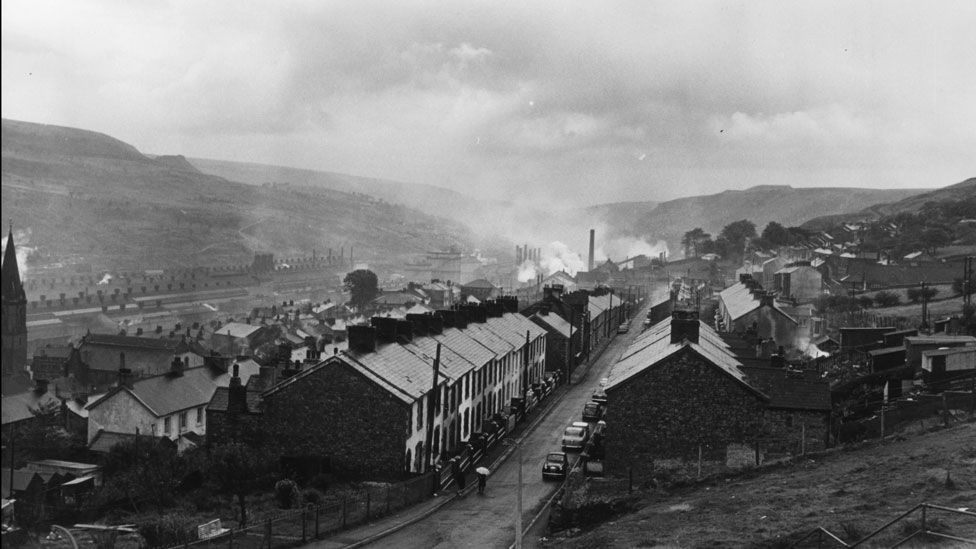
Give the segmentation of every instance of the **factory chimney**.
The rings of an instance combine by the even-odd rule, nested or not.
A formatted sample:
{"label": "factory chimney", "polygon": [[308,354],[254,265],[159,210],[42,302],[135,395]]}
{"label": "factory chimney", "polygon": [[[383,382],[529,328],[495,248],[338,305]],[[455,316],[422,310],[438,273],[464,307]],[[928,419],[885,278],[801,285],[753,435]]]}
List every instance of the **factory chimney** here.
{"label": "factory chimney", "polygon": [[590,229],[589,244],[588,269],[588,271],[594,271],[594,263],[595,233],[595,229]]}

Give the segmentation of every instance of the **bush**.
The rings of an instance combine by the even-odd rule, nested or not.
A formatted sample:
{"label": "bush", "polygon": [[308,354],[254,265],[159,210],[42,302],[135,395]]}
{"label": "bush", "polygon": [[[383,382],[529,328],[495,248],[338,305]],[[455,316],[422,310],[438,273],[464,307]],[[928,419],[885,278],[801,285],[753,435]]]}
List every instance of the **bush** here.
{"label": "bush", "polygon": [[899,295],[889,291],[881,291],[874,295],[874,300],[878,307],[889,307],[898,305],[901,301]]}
{"label": "bush", "polygon": [[862,308],[869,308],[873,306],[874,301],[871,297],[865,296],[859,296],[856,301],[858,305]]}
{"label": "bush", "polygon": [[160,514],[157,518],[139,525],[139,531],[149,547],[169,547],[195,541],[196,538],[194,528],[189,526],[190,522],[187,517],[181,514],[169,513],[171,514]]}
{"label": "bush", "polygon": [[288,479],[284,479],[275,483],[274,491],[275,499],[280,509],[291,509],[301,501],[301,494],[297,484],[293,481]]}
{"label": "bush", "polygon": [[324,494],[318,490],[314,488],[307,488],[302,491],[302,499],[305,504],[320,505],[324,500]]}
{"label": "bush", "polygon": [[907,290],[907,298],[913,303],[918,303],[924,299],[932,300],[939,292],[938,288],[927,287],[923,288],[919,287],[919,288],[912,287]]}

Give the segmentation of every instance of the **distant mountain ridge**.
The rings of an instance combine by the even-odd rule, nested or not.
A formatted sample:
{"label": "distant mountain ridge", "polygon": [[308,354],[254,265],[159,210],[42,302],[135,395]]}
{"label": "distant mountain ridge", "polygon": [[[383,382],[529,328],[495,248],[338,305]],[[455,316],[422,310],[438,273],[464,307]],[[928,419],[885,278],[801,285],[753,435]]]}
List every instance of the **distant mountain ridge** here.
{"label": "distant mountain ridge", "polygon": [[117,139],[103,133],[3,119],[2,124],[2,218],[13,221],[16,229],[30,232],[29,246],[36,248],[41,263],[86,263],[117,269],[249,263],[256,251],[272,251],[281,258],[325,251],[326,247],[356,246],[356,258],[376,264],[401,264],[413,254],[455,246],[470,248],[471,234],[464,226],[405,207],[384,203],[372,197],[333,190],[250,185],[203,173],[179,155],[150,156]]}
{"label": "distant mountain ridge", "polygon": [[596,216],[618,234],[666,240],[673,250],[677,248],[684,233],[698,226],[715,236],[728,223],[744,219],[752,221],[760,231],[768,222],[773,221],[789,226],[797,226],[812,218],[829,214],[856,212],[876,203],[905,199],[922,191],[915,189],[815,188],[794,188],[790,186],[764,185],[742,190],[730,190],[715,194],[681,198],[660,203],[648,202],[607,204],[583,209],[585,213]]}
{"label": "distant mountain ridge", "polygon": [[[976,197],[976,176],[956,184],[930,191],[917,193],[899,200],[874,204],[856,212],[817,217],[807,221],[803,226],[812,229],[821,229],[838,223],[868,220],[874,220],[904,212],[911,213],[918,213],[926,203],[954,200],[959,200]],[[972,214],[976,218],[976,210]]]}

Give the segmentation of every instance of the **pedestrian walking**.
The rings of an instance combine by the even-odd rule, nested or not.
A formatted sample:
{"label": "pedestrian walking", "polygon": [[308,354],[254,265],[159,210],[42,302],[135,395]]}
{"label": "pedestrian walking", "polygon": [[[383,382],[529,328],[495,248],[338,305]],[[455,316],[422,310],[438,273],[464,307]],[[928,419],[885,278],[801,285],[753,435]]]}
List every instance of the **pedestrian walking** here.
{"label": "pedestrian walking", "polygon": [[485,490],[487,478],[489,471],[486,467],[479,467],[475,470],[478,476],[478,493],[483,495]]}
{"label": "pedestrian walking", "polygon": [[452,474],[457,487],[457,492],[459,496],[462,493],[465,486],[465,474],[461,466],[459,457],[452,458]]}

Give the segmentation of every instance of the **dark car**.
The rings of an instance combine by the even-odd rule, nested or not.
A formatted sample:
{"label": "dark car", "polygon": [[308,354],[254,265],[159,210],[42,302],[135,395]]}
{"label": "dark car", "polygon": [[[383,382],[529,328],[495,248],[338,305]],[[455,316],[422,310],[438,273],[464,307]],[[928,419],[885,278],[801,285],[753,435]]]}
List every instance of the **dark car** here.
{"label": "dark car", "polygon": [[544,479],[553,478],[564,479],[568,470],[568,461],[566,453],[562,452],[550,452],[547,456],[543,466],[542,474]]}
{"label": "dark car", "polygon": [[589,401],[584,406],[582,413],[582,420],[588,422],[595,422],[600,420],[603,415],[603,407],[599,402],[593,401]]}

